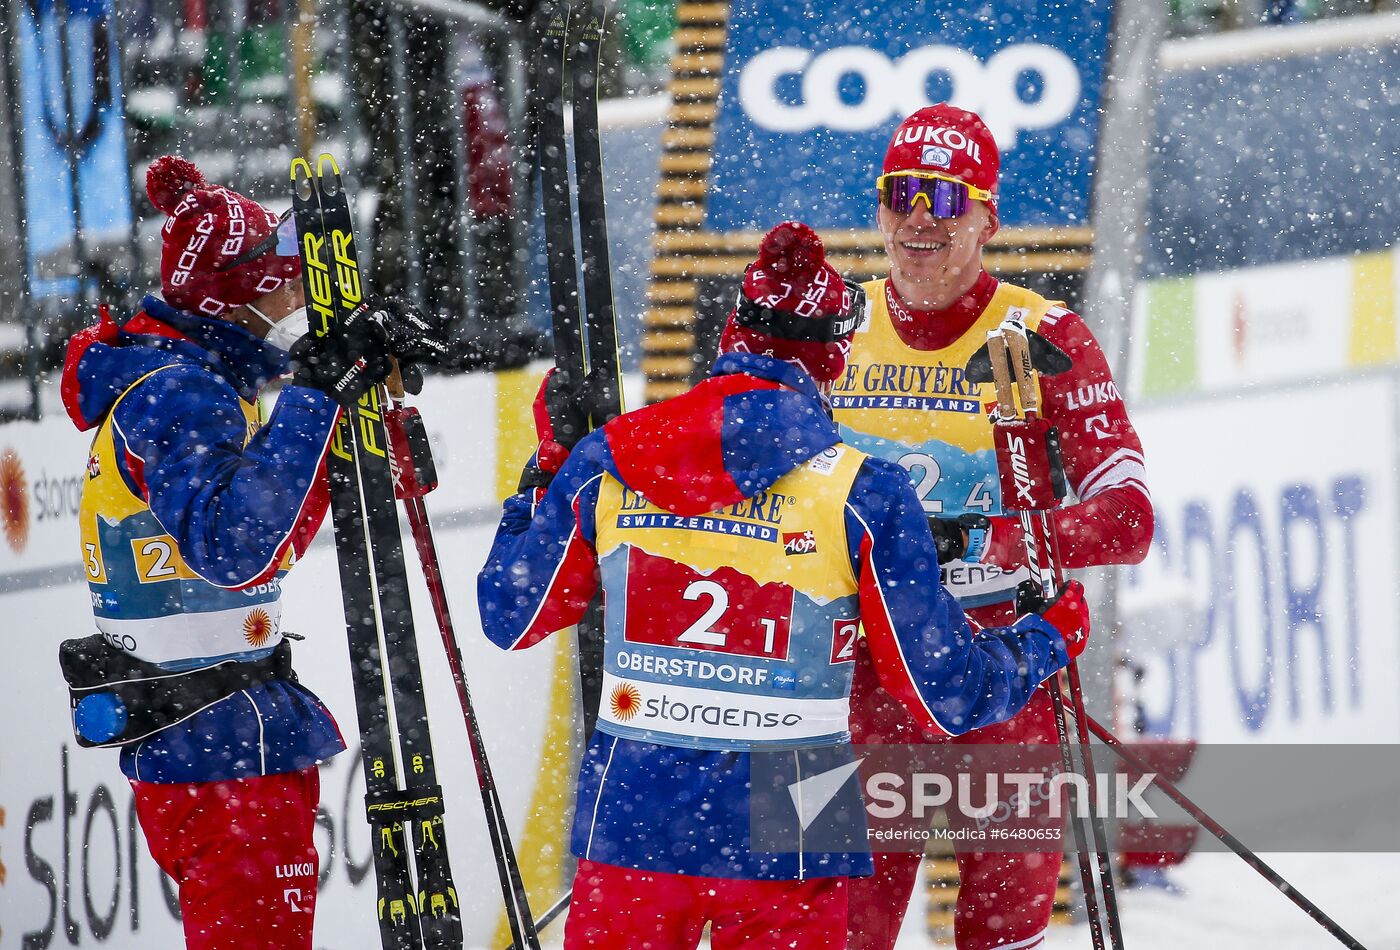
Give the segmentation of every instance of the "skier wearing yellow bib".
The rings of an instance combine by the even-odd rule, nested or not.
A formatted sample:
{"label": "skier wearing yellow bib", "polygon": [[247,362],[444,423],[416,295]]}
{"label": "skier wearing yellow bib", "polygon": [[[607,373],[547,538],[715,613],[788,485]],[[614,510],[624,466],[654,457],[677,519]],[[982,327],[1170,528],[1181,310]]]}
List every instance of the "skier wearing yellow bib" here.
{"label": "skier wearing yellow bib", "polygon": [[[685,395],[620,416],[567,451],[557,376],[545,385],[535,412],[542,440],[524,484],[549,486],[510,498],[478,588],[483,630],[501,648],[524,649],[577,622],[600,585],[604,596],[604,682],[598,720],[580,765],[572,842],[579,864],[564,943],[566,948],[695,948],[707,923],[715,950],[836,950],[845,946],[847,878],[871,872],[870,856],[863,850],[772,853],[750,849],[750,753],[766,749],[792,751],[794,766],[818,758],[828,767],[850,764],[848,695],[861,626],[880,684],[923,728],[950,735],[1013,716],[1038,683],[1082,649],[1089,628],[1079,586],[1073,585],[1049,608],[1001,629],[977,631],[938,583],[937,555],[922,512],[902,469],[842,444],[824,398],[841,371],[859,297],[824,261],[820,242],[809,229],[788,222],[766,237],[726,331],[711,376]],[[842,815],[864,843],[864,812],[853,781],[828,813]]]}
{"label": "skier wearing yellow bib", "polygon": [[[999,157],[995,140],[977,115],[942,103],[913,113],[894,132],[877,185],[879,222],[890,264],[890,277],[865,284],[870,303],[832,397],[833,413],[846,443],[906,468],[939,545],[944,584],[976,621],[990,627],[1013,619],[1015,587],[1026,575],[1024,543],[1017,518],[1003,513],[989,411],[996,399],[991,384],[973,385],[962,374],[969,358],[1006,317],[1017,317],[1073,358],[1072,370],[1040,381],[1044,417],[1059,430],[1068,484],[1078,500],[1053,513],[1063,567],[1140,562],[1147,552],[1154,525],[1142,451],[1100,347],[1078,315],[1032,291],[993,279],[982,267],[982,249],[996,232]],[[1061,856],[1058,850],[1041,853],[965,853],[958,856],[961,882],[955,924],[958,950],[1025,950],[1041,945],[1050,918]],[[927,732],[881,689],[865,650],[860,650],[852,690],[852,734],[856,743],[1056,743],[1057,737],[1049,694],[1040,688],[1017,717],[958,739]],[[875,877],[853,881],[850,896],[850,947],[885,950],[893,946],[916,879],[919,854],[877,853]]]}

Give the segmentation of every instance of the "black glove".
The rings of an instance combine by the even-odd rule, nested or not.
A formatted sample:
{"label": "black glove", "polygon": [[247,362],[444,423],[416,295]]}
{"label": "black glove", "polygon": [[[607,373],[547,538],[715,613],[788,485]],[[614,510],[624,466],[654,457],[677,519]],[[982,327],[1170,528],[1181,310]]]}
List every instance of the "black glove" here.
{"label": "black glove", "polygon": [[459,356],[447,342],[442,327],[421,313],[406,300],[395,297],[370,295],[361,306],[369,312],[370,318],[382,327],[387,337],[390,350],[398,362],[405,389],[415,394],[421,391],[422,385],[421,365],[452,369],[458,368]]}
{"label": "black glove", "polygon": [[985,548],[989,524],[989,518],[976,514],[964,514],[954,519],[937,518],[930,516],[928,520],[940,564],[965,558],[971,550],[976,560]]}
{"label": "black glove", "polygon": [[1050,604],[1045,595],[1044,590],[1039,583],[1031,579],[1021,581],[1017,586],[1015,598],[1015,610],[1017,617],[1033,613],[1038,614],[1047,609]]}
{"label": "black glove", "polygon": [[390,346],[385,330],[361,308],[343,320],[332,323],[329,333],[322,337],[309,334],[297,341],[290,350],[293,383],[325,392],[342,405],[350,408],[370,389],[387,379],[393,368]]}

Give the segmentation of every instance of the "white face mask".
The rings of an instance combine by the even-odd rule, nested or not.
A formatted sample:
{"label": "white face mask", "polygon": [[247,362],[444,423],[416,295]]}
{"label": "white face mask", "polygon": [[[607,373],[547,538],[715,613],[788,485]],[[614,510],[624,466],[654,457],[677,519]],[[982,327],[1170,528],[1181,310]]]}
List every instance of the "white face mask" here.
{"label": "white face mask", "polygon": [[309,317],[307,308],[303,307],[286,315],[279,321],[273,321],[250,303],[247,307],[270,327],[264,338],[267,343],[284,351],[288,351],[295,343],[309,332]]}

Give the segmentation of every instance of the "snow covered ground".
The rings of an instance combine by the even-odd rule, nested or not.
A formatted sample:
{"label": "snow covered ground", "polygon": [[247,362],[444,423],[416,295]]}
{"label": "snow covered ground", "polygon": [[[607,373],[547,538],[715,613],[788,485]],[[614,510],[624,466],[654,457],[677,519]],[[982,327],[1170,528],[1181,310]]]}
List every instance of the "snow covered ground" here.
{"label": "snow covered ground", "polygon": [[[1300,909],[1233,854],[1206,853],[1194,855],[1168,875],[1186,892],[1178,896],[1159,890],[1129,890],[1122,895],[1121,904],[1125,947],[1135,950],[1305,950],[1341,946]],[[1400,919],[1387,899],[1400,883],[1400,854],[1280,854],[1263,856],[1264,860],[1370,950],[1400,949]],[[1044,950],[1082,950],[1092,946],[1087,924],[1051,928]],[[906,950],[936,946],[922,931],[922,907],[913,907],[897,947]]]}
{"label": "snow covered ground", "polygon": [[[1185,864],[1169,871],[1172,881],[1183,889],[1182,895],[1158,890],[1129,890],[1121,896],[1125,948],[1140,950],[1312,950],[1341,946],[1317,924],[1233,854],[1194,854]],[[1370,950],[1400,949],[1400,917],[1386,898],[1400,885],[1400,854],[1264,854],[1264,860]],[[929,938],[924,927],[924,890],[921,882],[895,950],[924,950],[952,945]],[[1044,950],[1083,950],[1092,946],[1087,923],[1052,927]],[[558,948],[561,931],[552,930],[552,948]]]}

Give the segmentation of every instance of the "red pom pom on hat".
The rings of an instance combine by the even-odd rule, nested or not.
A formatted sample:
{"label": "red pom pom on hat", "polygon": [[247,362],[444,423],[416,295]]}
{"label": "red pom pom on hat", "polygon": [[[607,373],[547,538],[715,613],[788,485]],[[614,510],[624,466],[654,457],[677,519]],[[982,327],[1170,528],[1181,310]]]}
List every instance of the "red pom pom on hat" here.
{"label": "red pom pom on hat", "polygon": [[841,313],[845,302],[845,286],[838,272],[826,263],[823,241],[811,227],[796,221],[785,221],[771,228],[761,240],[756,263],[746,270],[742,290],[748,298],[775,309],[814,316],[829,316]]}
{"label": "red pom pom on hat", "polygon": [[153,206],[168,216],[173,215],[175,209],[188,193],[196,189],[209,187],[203,174],[194,163],[172,154],[160,157],[149,166],[146,177],[147,194]]}
{"label": "red pom pom on hat", "polygon": [[785,221],[772,228],[761,241],[758,256],[758,264],[762,268],[784,276],[799,279],[811,279],[825,263],[824,246],[818,234],[807,225],[794,221]]}

